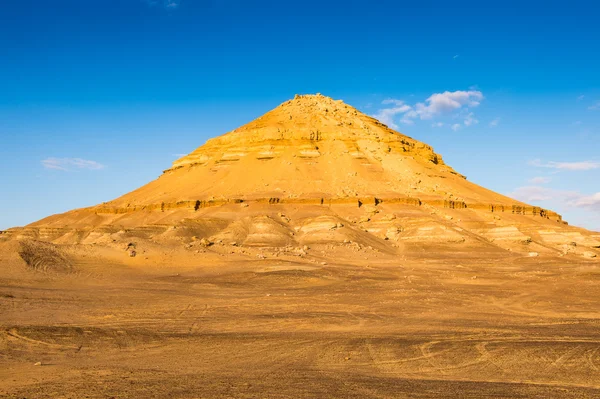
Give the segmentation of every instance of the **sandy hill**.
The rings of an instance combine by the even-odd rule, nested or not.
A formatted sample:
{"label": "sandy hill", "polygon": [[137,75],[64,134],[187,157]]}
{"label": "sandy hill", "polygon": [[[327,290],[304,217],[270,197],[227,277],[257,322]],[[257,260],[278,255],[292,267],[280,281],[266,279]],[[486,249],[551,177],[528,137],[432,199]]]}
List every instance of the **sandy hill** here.
{"label": "sandy hill", "polygon": [[599,237],[588,231],[566,225],[555,212],[522,203],[474,184],[448,166],[430,146],[397,132],[341,101],[317,94],[297,96],[246,125],[213,139],[177,161],[156,180],[110,202],[49,217],[22,228],[11,229],[0,235],[3,241],[30,239],[62,244],[117,248],[130,244],[156,248],[155,252],[185,248],[229,246],[297,251],[310,244],[329,246],[324,256],[333,256],[335,249],[348,254],[351,248],[370,248],[391,256],[438,253],[474,253],[504,255],[596,257],[600,246]]}

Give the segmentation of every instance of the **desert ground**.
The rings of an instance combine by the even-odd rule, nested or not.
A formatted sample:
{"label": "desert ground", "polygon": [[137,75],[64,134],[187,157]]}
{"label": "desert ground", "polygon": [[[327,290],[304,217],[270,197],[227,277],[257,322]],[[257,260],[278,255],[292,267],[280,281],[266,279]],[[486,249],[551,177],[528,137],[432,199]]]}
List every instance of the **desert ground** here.
{"label": "desert ground", "polygon": [[332,245],[313,245],[302,258],[284,252],[275,257],[259,248],[232,254],[228,246],[208,247],[195,264],[185,252],[171,254],[171,266],[137,264],[134,258],[116,262],[96,263],[97,256],[80,253],[67,271],[6,268],[0,281],[0,398],[274,398],[295,397],[318,398],[600,398],[600,268],[598,262],[539,257],[479,255],[439,256],[431,247],[416,245],[402,258],[366,248],[351,255]]}

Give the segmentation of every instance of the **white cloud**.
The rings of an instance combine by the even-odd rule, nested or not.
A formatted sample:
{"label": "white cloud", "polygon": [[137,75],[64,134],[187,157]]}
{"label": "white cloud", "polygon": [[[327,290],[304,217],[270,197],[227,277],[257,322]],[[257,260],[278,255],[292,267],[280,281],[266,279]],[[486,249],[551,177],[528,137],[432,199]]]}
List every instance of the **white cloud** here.
{"label": "white cloud", "polygon": [[78,158],[55,158],[51,157],[41,161],[44,168],[56,170],[67,171],[74,169],[78,169],[99,170],[104,168],[105,166],[95,161]]}
{"label": "white cloud", "polygon": [[557,162],[551,161],[544,163],[539,160],[540,159],[536,159],[529,162],[530,165],[537,167],[549,168],[562,170],[577,171],[584,171],[589,170],[596,169],[600,168],[600,162],[594,161],[567,162]]}
{"label": "white cloud", "polygon": [[597,102],[591,106],[588,107],[588,110],[600,110],[600,101],[598,102]]}
{"label": "white cloud", "polygon": [[382,104],[387,105],[392,104],[398,106],[400,106],[404,104],[404,101],[402,100],[393,99],[389,98],[391,99],[386,99],[382,101]]}
{"label": "white cloud", "polygon": [[498,117],[496,118],[491,121],[490,120],[489,127],[493,128],[498,126],[500,122],[500,118]]}
{"label": "white cloud", "polygon": [[456,55],[454,55],[453,58],[455,60],[460,57],[459,56],[458,54]]}
{"label": "white cloud", "polygon": [[432,94],[424,103],[417,103],[414,108],[413,112],[407,116],[415,118],[426,119],[430,119],[439,115],[457,110],[464,106],[469,107],[477,107],[483,99],[483,95],[480,91],[471,90],[467,91],[461,91],[437,93]]}
{"label": "white cloud", "polygon": [[546,207],[553,207],[561,204],[565,212],[568,208],[585,210],[585,223],[587,227],[600,232],[600,225],[596,224],[600,222],[600,191],[594,194],[588,195],[575,191],[559,190],[538,186],[527,186],[518,188],[507,195],[524,202],[531,204],[541,203],[540,205]]}
{"label": "white cloud", "polygon": [[600,192],[587,196],[581,196],[578,198],[568,201],[568,204],[575,207],[584,208],[600,212]]}
{"label": "white cloud", "polygon": [[439,128],[444,126],[445,124],[442,122],[435,122],[437,123],[433,123],[431,126],[435,128]]}
{"label": "white cloud", "polygon": [[451,128],[453,131],[457,131],[461,128],[461,124],[455,123],[457,124],[453,124],[451,127]]}
{"label": "white cloud", "polygon": [[556,200],[568,204],[579,199],[584,197],[584,195],[576,191],[561,190],[538,186],[526,186],[522,187],[519,187],[512,192],[508,194],[509,196],[524,202],[535,202],[551,200]]}
{"label": "white cloud", "polygon": [[577,101],[580,101],[584,99],[585,97],[585,95],[580,95],[577,97]]}
{"label": "white cloud", "polygon": [[[387,99],[381,102],[385,105],[394,105],[390,108],[385,108],[378,111],[379,112],[373,116],[393,129],[397,129],[398,125],[394,121],[394,117],[399,114],[403,114],[412,109],[410,106],[406,104],[401,100],[391,99]],[[410,125],[413,121],[408,121]]]}
{"label": "white cloud", "polygon": [[551,200],[558,201],[565,205],[570,207],[586,209],[596,212],[600,212],[600,192],[590,195],[586,195],[576,191],[559,190],[540,186],[525,186],[523,187],[519,187],[507,195],[524,202],[541,202]]}
{"label": "white cloud", "polygon": [[531,179],[530,178],[529,183],[536,184],[545,184],[551,182],[552,179],[549,177],[535,177]]}
{"label": "white cloud", "polygon": [[480,122],[476,119],[475,118],[473,112],[471,112],[467,114],[464,121],[464,125],[468,127],[469,126],[476,124],[477,124]]}
{"label": "white cloud", "polygon": [[148,5],[153,6],[161,5],[166,8],[169,9],[175,9],[179,7],[181,0],[144,0]]}
{"label": "white cloud", "polygon": [[526,186],[522,187],[519,187],[508,195],[516,199],[524,202],[539,201],[543,201],[548,200],[553,198],[552,194],[552,190],[548,188],[539,186]]}
{"label": "white cloud", "polygon": [[[396,116],[402,114],[400,122],[406,124],[413,124],[415,119],[428,120],[448,114],[461,109],[467,111],[471,108],[477,107],[484,98],[480,91],[472,89],[467,91],[459,91],[438,93],[434,93],[423,102],[418,102],[413,107],[401,100],[391,99],[384,100],[381,104],[391,106],[380,110],[373,116],[394,129],[398,127],[395,121]],[[469,126],[478,123],[472,112],[468,112],[465,118],[465,126]]]}

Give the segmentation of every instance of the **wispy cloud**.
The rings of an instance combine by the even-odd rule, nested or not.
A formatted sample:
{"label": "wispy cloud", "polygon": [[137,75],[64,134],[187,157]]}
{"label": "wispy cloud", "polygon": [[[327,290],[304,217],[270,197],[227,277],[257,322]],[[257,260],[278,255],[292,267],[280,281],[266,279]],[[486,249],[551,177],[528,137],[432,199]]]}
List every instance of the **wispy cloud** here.
{"label": "wispy cloud", "polygon": [[467,91],[456,91],[452,92],[446,91],[442,93],[434,93],[423,102],[418,102],[413,105],[408,105],[404,101],[395,99],[387,99],[381,103],[390,107],[380,109],[374,116],[391,127],[397,128],[395,121],[398,115],[402,115],[399,123],[409,124],[413,124],[415,120],[429,120],[460,111],[459,114],[466,115],[464,121],[464,126],[470,126],[479,123],[473,113],[468,111],[472,108],[479,106],[484,97],[481,91],[472,89]]}
{"label": "wispy cloud", "polygon": [[584,99],[585,97],[585,95],[580,95],[577,97],[577,101],[580,101]]}
{"label": "wispy cloud", "polygon": [[587,196],[581,196],[575,199],[568,201],[568,204],[575,207],[584,208],[600,212],[600,192]]}
{"label": "wispy cloud", "polygon": [[474,114],[475,113],[471,112],[467,114],[464,121],[464,125],[468,127],[469,126],[476,124],[480,123],[479,122],[474,116]]}
{"label": "wispy cloud", "polygon": [[456,55],[454,55],[453,58],[455,60],[460,57],[459,56],[458,54]]}
{"label": "wispy cloud", "polygon": [[578,208],[600,213],[600,192],[594,194],[588,195],[575,191],[560,190],[539,186],[524,186],[516,189],[507,195],[524,202],[530,203],[533,202],[556,201],[568,207]]}
{"label": "wispy cloud", "polygon": [[550,183],[552,179],[549,177],[535,177],[531,179],[530,178],[529,183],[536,184],[545,184]]}
{"label": "wispy cloud", "polygon": [[394,117],[399,114],[403,114],[412,109],[409,105],[405,104],[403,100],[387,99],[381,102],[384,105],[391,105],[391,108],[384,108],[378,111],[374,116],[379,120],[387,125],[393,129],[397,129],[398,125],[394,121]]}
{"label": "wispy cloud", "polygon": [[588,110],[600,110],[600,101],[599,101],[594,104],[588,107]]}
{"label": "wispy cloud", "polygon": [[161,6],[168,9],[175,9],[179,7],[180,5],[181,0],[142,0],[146,3],[151,6]]}
{"label": "wispy cloud", "polygon": [[457,110],[465,106],[468,107],[477,107],[483,99],[483,95],[480,91],[471,90],[467,91],[461,91],[437,93],[432,94],[424,103],[418,103],[415,105],[413,110],[408,112],[407,115],[410,118],[431,119],[434,117]]}
{"label": "wispy cloud", "polygon": [[540,202],[550,200],[558,201],[571,206],[576,206],[575,204],[579,201],[587,197],[579,192],[575,191],[553,189],[553,188],[532,185],[532,186],[517,187],[513,192],[508,194],[509,196],[524,202]]}
{"label": "wispy cloud", "polygon": [[498,126],[501,118],[498,117],[489,122],[489,127],[493,128]]}
{"label": "wispy cloud", "polygon": [[55,158],[51,157],[45,159],[41,161],[43,168],[63,171],[67,171],[75,169],[79,169],[98,170],[103,169],[105,166],[95,161],[78,158]]}
{"label": "wispy cloud", "polygon": [[600,168],[600,162],[594,161],[565,162],[558,162],[550,161],[545,163],[538,159],[534,159],[536,160],[529,161],[529,165],[535,166],[536,167],[549,168],[561,170],[578,171],[583,171],[596,169]]}
{"label": "wispy cloud", "polygon": [[537,186],[525,186],[517,188],[512,192],[508,195],[518,200],[526,202],[539,201],[545,201],[553,198],[553,190],[545,187]]}
{"label": "wispy cloud", "polygon": [[446,125],[442,122],[436,122],[431,125],[431,126],[435,128],[440,128]]}
{"label": "wispy cloud", "polygon": [[451,129],[454,131],[459,131],[462,126],[461,124],[457,123],[451,125]]}

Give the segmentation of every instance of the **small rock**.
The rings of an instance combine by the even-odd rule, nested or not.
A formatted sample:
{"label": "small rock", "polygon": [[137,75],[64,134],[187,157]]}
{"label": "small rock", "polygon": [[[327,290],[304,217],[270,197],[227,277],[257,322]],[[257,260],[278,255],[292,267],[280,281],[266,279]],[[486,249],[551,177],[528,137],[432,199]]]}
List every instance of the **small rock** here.
{"label": "small rock", "polygon": [[36,366],[42,366],[42,362],[37,362],[33,365]]}
{"label": "small rock", "polygon": [[203,247],[208,247],[212,245],[213,245],[213,243],[205,238],[202,238],[200,241],[200,245],[205,246]]}
{"label": "small rock", "polygon": [[587,251],[583,253],[583,256],[587,258],[596,258],[597,256],[597,254],[593,252],[589,251]]}
{"label": "small rock", "polygon": [[129,253],[130,258],[131,257],[135,257],[137,254],[135,250],[131,250]]}
{"label": "small rock", "polygon": [[535,257],[539,256],[539,253],[535,252],[529,252],[528,255],[530,257]]}

